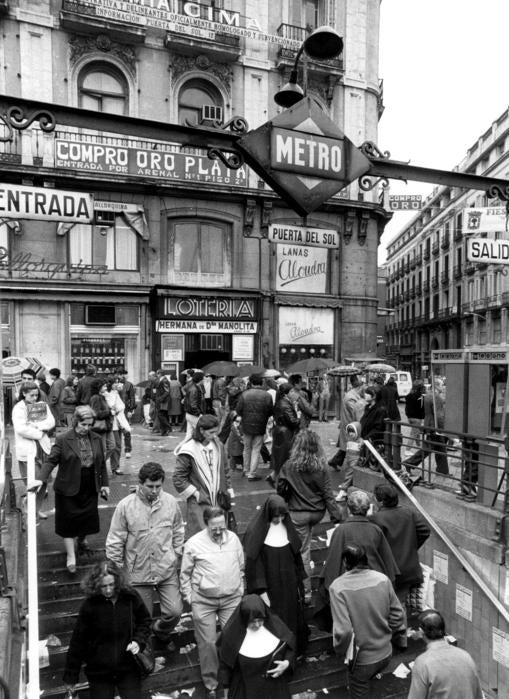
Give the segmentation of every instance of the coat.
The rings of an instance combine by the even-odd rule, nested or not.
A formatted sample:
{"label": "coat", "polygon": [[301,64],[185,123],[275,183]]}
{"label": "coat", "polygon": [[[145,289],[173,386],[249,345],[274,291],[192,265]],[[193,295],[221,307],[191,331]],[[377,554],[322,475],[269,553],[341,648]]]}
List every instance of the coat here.
{"label": "coat", "polygon": [[339,522],[342,518],[341,512],[335,500],[328,470],[308,472],[300,472],[291,467],[291,463],[287,461],[283,466],[279,475],[291,484],[291,495],[288,501],[288,508],[290,512],[318,512],[324,515],[327,509],[332,521]]}
{"label": "coat", "polygon": [[383,573],[394,583],[396,577],[399,571],[390,547],[381,529],[373,522],[361,515],[350,515],[347,520],[342,523],[335,529],[330,542],[326,561],[322,574],[326,590],[334,580],[345,571],[342,561],[342,554],[346,547],[351,544],[363,546],[366,551],[369,567],[373,570]]}
{"label": "coat", "polygon": [[386,405],[380,400],[366,407],[365,411],[360,421],[361,425],[361,437],[364,439],[369,439],[376,443],[383,442],[385,430],[385,419],[388,418]]}
{"label": "coat", "polygon": [[121,676],[128,671],[132,672],[137,667],[131,653],[125,650],[132,640],[136,641],[142,650],[145,648],[150,631],[151,617],[144,603],[134,590],[120,591],[115,604],[100,594],[87,598],[80,608],[77,621],[70,640],[63,679],[65,683],[74,684],[78,682],[81,665],[86,664],[86,676],[91,679],[107,679],[115,675]]}
{"label": "coat", "polygon": [[346,427],[348,423],[360,421],[366,405],[365,400],[360,396],[358,391],[356,388],[352,388],[345,394],[341,406],[340,415],[339,447],[342,451],[346,451]]}
{"label": "coat", "polygon": [[[49,476],[55,467],[59,466],[58,472],[54,482],[54,491],[66,496],[74,496],[79,492],[81,481],[81,457],[78,436],[73,428],[57,436],[48,458],[41,470],[41,480],[47,482]],[[91,431],[89,434],[91,442],[94,465],[94,471],[96,492],[100,491],[101,487],[108,486],[108,476],[101,437]]]}
{"label": "coat", "polygon": [[64,390],[66,386],[66,381],[62,378],[56,378],[52,384],[48,396],[48,401],[54,416],[57,423],[61,421],[63,414],[63,406]]}
{"label": "coat", "polygon": [[121,500],[114,511],[106,541],[106,557],[125,569],[131,584],[157,584],[166,580],[177,570],[178,557],[181,556],[184,542],[184,525],[179,505],[175,497],[164,491],[154,503],[149,503],[139,489]]}
{"label": "coat", "polygon": [[241,394],[237,402],[235,410],[242,419],[242,430],[245,435],[261,435],[265,434],[268,420],[273,413],[274,408],[271,396],[262,388],[255,387],[255,388],[248,389]]}
{"label": "coat", "polygon": [[283,396],[277,400],[274,409],[274,424],[272,432],[273,443],[272,445],[271,462],[272,467],[277,474],[289,456],[294,439],[300,427],[300,420],[294,407],[293,404],[287,396]]}
{"label": "coat", "polygon": [[170,397],[170,383],[167,377],[163,375],[159,380],[155,386],[154,401],[157,409],[163,411],[168,410],[168,405]]}
{"label": "coat", "polygon": [[418,554],[418,550],[430,536],[430,530],[424,518],[417,512],[412,509],[398,505],[390,508],[383,507],[371,517],[372,521],[379,526],[388,542],[400,572],[396,577],[396,586],[407,585],[416,585],[421,583],[423,578]]}
{"label": "coat", "polygon": [[170,392],[168,408],[168,412],[170,416],[177,416],[181,415],[183,409],[182,400],[183,395],[181,386],[180,382],[175,379],[171,379],[169,382],[170,386]]}
{"label": "coat", "polygon": [[201,463],[199,445],[193,438],[178,445],[174,452],[177,457],[176,467],[173,476],[173,484],[177,492],[182,495],[186,500],[192,496],[198,491],[198,500],[199,504],[217,505],[217,494],[220,490],[224,492],[231,488],[229,465],[224,446],[218,439],[214,440],[219,452],[219,465],[214,484],[209,480],[210,469],[207,464]]}
{"label": "coat", "polygon": [[398,405],[399,396],[396,383],[390,380],[390,381],[381,388],[381,394],[382,400],[386,405],[388,416],[391,420],[400,420],[401,417]]}
{"label": "coat", "polygon": [[186,385],[184,389],[184,398],[183,407],[185,412],[196,417],[198,417],[203,414],[205,410],[204,401],[204,391],[203,386],[196,384],[193,380]]}
{"label": "coat", "polygon": [[11,417],[15,435],[15,450],[17,460],[26,462],[29,458],[35,458],[37,453],[37,447],[36,442],[38,442],[45,453],[49,454],[51,446],[47,432],[55,427],[55,419],[48,406],[46,412],[46,418],[36,423],[28,422],[28,405],[24,400],[20,400],[14,405]]}

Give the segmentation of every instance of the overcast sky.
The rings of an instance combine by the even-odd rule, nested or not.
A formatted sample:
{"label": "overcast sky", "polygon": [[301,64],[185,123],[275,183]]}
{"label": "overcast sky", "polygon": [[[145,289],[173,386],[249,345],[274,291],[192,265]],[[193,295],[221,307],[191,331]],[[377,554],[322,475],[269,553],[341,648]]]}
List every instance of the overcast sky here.
{"label": "overcast sky", "polygon": [[[414,165],[450,170],[464,158],[467,150],[509,106],[508,52],[509,20],[509,0],[425,0],[381,0],[380,77],[384,82],[384,113],[379,124],[378,146],[391,152],[391,159],[407,161]],[[386,227],[379,253],[379,262],[385,261],[385,246],[412,216],[394,212],[393,221]],[[429,194],[434,186],[421,183],[391,180],[391,194]]]}

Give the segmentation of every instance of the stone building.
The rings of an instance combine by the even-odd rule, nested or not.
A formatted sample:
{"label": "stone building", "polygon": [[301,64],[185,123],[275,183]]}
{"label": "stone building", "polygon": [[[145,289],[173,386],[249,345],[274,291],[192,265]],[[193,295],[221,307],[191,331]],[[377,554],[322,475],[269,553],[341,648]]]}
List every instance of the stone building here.
{"label": "stone building", "polygon": [[[105,371],[123,365],[136,381],[158,366],[174,371],[220,359],[278,367],[316,355],[335,358],[377,351],[377,246],[388,216],[373,191],[363,192],[356,181],[302,221],[249,167],[230,170],[195,147],[155,141],[138,129],[128,137],[64,124],[47,134],[36,124],[0,144],[0,164],[3,182],[91,193],[94,197],[95,225],[0,218],[0,276],[4,354],[36,356],[47,366],[59,366],[65,374],[91,361]],[[244,116],[253,130],[280,112],[272,97],[288,79],[297,50],[314,26],[332,25],[345,40],[342,56],[327,62],[303,60],[300,79],[309,95],[356,145],[377,139],[377,124],[383,108],[378,70],[379,0],[280,0],[205,0],[199,3],[176,0],[9,0],[0,7],[0,93],[52,103],[169,123],[226,124],[235,114]],[[334,248],[269,242],[268,227],[304,225],[336,233]],[[0,137],[8,134],[0,121]]]}
{"label": "stone building", "polygon": [[[388,244],[387,268],[388,302],[395,312],[386,325],[388,356],[402,369],[410,370],[415,377],[428,376],[430,369],[432,350],[464,349],[473,352],[490,348],[506,351],[509,347],[509,283],[506,266],[494,250],[509,237],[506,204],[495,198],[487,199],[485,193],[439,185],[425,201],[422,209]],[[468,150],[464,159],[455,169],[460,172],[497,178],[507,178],[509,158],[509,109],[499,116]],[[474,241],[485,241],[476,245],[474,255],[469,251]],[[509,247],[501,246],[501,255],[509,255]]]}

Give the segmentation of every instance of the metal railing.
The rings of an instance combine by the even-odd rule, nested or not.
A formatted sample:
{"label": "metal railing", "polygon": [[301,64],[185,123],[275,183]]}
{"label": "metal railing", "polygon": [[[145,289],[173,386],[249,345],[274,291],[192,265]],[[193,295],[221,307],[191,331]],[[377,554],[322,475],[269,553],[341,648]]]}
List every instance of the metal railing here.
{"label": "metal railing", "polygon": [[503,445],[505,441],[500,437],[487,437],[434,428],[417,427],[406,422],[387,420],[384,438],[384,452],[388,464],[397,471],[401,470],[420,475],[420,483],[425,487],[455,491],[459,498],[468,501],[475,501],[509,515],[509,458]]}

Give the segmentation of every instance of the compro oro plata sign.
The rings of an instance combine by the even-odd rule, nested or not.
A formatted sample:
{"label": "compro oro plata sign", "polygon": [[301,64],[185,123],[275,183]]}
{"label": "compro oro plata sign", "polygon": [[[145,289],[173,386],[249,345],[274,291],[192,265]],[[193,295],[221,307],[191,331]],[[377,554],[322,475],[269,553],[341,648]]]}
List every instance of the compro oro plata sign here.
{"label": "compro oro plata sign", "polygon": [[509,264],[509,240],[493,240],[483,238],[479,239],[467,239],[467,261],[494,264]]}
{"label": "compro oro plata sign", "polygon": [[92,223],[94,214],[93,195],[45,188],[37,188],[28,186],[4,184],[0,184],[0,218],[31,219],[88,223]]}

